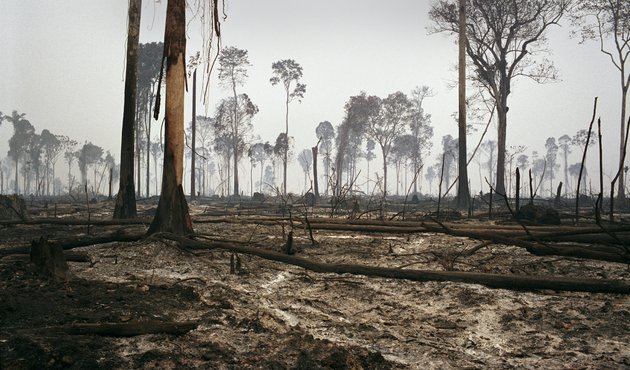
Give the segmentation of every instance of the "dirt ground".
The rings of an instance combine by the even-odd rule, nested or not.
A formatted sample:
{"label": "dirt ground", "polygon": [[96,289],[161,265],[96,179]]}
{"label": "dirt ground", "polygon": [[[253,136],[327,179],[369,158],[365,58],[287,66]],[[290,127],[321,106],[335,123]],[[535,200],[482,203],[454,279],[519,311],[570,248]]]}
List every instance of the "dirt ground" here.
{"label": "dirt ground", "polygon": [[[218,249],[190,252],[169,241],[151,238],[133,242],[115,242],[72,249],[88,255],[91,262],[69,262],[73,279],[58,283],[37,275],[24,254],[4,254],[0,262],[0,369],[442,369],[630,369],[630,297],[622,295],[542,291],[530,292],[494,289],[472,284],[410,281],[347,275],[323,274],[247,255],[239,255],[240,270],[230,274],[232,253]],[[403,235],[315,230],[314,237],[318,244],[313,246],[305,229],[294,229],[294,242],[298,256],[324,262],[434,270],[454,269],[464,271],[586,277],[630,280],[628,265],[560,257],[531,256],[522,248],[493,244],[450,266],[445,256],[452,252],[476,246],[480,241],[434,233]],[[265,224],[253,220],[241,223],[195,222],[194,230],[205,238],[241,240],[280,252],[283,241],[283,225]],[[157,321],[170,322],[197,321],[197,328],[182,335],[154,334],[125,337],[67,334],[62,328],[81,323],[147,323]],[[86,237],[87,226],[47,225],[0,226],[0,250],[22,246],[41,236],[64,239]],[[213,208],[202,201],[190,203],[193,220],[207,219]],[[67,205],[57,210],[57,217],[85,217],[83,207]],[[91,217],[107,219],[111,210],[111,201],[93,205]],[[30,207],[32,218],[52,216],[52,208]],[[93,236],[119,230],[121,226],[91,226]],[[149,202],[140,204],[140,214],[150,215],[156,204]],[[123,226],[126,233],[144,232],[146,225]],[[492,221],[464,220],[481,228]]]}

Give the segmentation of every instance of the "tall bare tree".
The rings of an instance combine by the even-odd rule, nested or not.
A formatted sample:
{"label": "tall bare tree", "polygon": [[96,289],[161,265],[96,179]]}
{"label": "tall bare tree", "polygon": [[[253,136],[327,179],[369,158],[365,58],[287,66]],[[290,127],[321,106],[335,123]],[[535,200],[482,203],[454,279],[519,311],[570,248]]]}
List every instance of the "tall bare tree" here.
{"label": "tall bare tree", "polygon": [[[291,59],[286,59],[272,63],[272,69],[273,75],[270,80],[272,85],[282,84],[286,93],[285,102],[285,137],[288,142],[289,136],[288,132],[289,122],[289,103],[296,99],[300,102],[306,91],[306,85],[299,82],[303,75],[302,68],[298,63]],[[288,152],[289,146],[285,144],[285,151],[283,157],[283,195],[287,195],[287,172]],[[292,90],[293,83],[294,85]]]}
{"label": "tall bare tree", "polygon": [[432,144],[431,140],[434,134],[433,128],[431,125],[431,115],[424,112],[423,103],[425,98],[435,96],[433,90],[426,86],[417,87],[411,92],[410,99],[412,104],[410,125],[411,133],[414,139],[412,151],[413,170],[414,174],[418,173],[417,181],[413,182],[413,192],[418,193],[418,180],[421,178],[419,172],[423,163],[424,156],[429,154]]}
{"label": "tall bare tree", "polygon": [[162,190],[155,216],[147,233],[170,232],[178,234],[189,234],[193,232],[193,227],[183,189],[184,133],[184,95],[186,72],[186,0],[168,0],[164,41],[165,48],[166,72],[165,131],[164,158],[162,185]]}
{"label": "tall bare tree", "polygon": [[572,141],[571,137],[565,134],[558,138],[557,145],[562,150],[563,158],[564,177],[565,185],[565,194],[567,194],[569,185],[568,160],[568,156],[571,152]]}
{"label": "tall bare tree", "polygon": [[194,199],[196,195],[196,161],[197,152],[196,151],[196,137],[197,131],[196,127],[197,121],[196,111],[197,97],[197,68],[201,61],[201,56],[199,51],[196,54],[190,57],[187,67],[188,69],[188,78],[192,77],[192,111],[191,134],[191,174],[190,195],[191,199]]}
{"label": "tall bare tree", "polygon": [[[248,59],[247,50],[239,49],[235,47],[226,47],[219,53],[219,78],[222,83],[230,87],[233,93],[232,116],[232,123],[243,121],[239,114],[238,106],[239,108],[238,96],[236,88],[243,85],[247,76],[247,67],[251,65]],[[233,195],[239,195],[238,157],[239,153],[235,150],[234,155],[233,171],[234,175],[234,182]],[[241,136],[238,131],[240,127],[236,124],[233,128],[232,136],[237,137]]]}
{"label": "tall bare tree", "polygon": [[215,116],[215,129],[216,137],[225,141],[223,144],[227,145],[228,160],[229,162],[229,155],[233,156],[234,182],[234,195],[239,195],[238,176],[238,162],[244,152],[246,145],[250,138],[253,128],[252,123],[252,119],[259,111],[258,107],[253,103],[247,94],[240,94],[235,98],[233,97],[222,99],[219,104]]}
{"label": "tall bare tree", "polygon": [[138,54],[139,36],[142,0],[130,0],[128,14],[128,30],[125,86],[121,143],[121,159],[119,183],[119,190],[116,198],[113,219],[135,218],[137,214],[134,177],[134,144],[137,91],[137,76]]}
{"label": "tall bare tree", "polygon": [[330,180],[330,176],[331,154],[334,142],[335,135],[335,131],[333,125],[328,121],[320,122],[316,128],[316,135],[319,140],[321,140],[321,146],[323,150],[323,156],[324,172],[326,187],[325,194],[328,195],[328,192]]}
{"label": "tall bare tree", "polygon": [[[512,90],[513,80],[518,77],[528,77],[539,83],[543,83],[556,79],[555,67],[547,59],[539,60],[533,57],[545,51],[546,32],[552,25],[556,25],[569,8],[571,0],[466,0],[466,52],[474,68],[473,80],[489,92],[496,104],[498,123],[498,150],[496,188],[497,193],[505,193],[506,136],[508,105],[508,98]],[[435,23],[434,31],[458,34],[460,30],[458,3],[452,0],[439,0],[433,4],[429,14]]]}
{"label": "tall bare tree", "polygon": [[297,159],[304,173],[304,184],[303,191],[305,192],[310,189],[310,184],[308,180],[310,177],[311,168],[313,164],[313,157],[311,149],[303,149],[298,155]]}
{"label": "tall bare tree", "polygon": [[467,157],[467,140],[466,105],[466,0],[459,0],[458,23],[459,30],[458,35],[458,86],[459,84],[458,99],[459,112],[458,121],[458,138],[459,142],[458,165],[458,191],[456,199],[456,207],[459,209],[469,209],[470,195],[468,184]]}
{"label": "tall bare tree", "polygon": [[629,63],[630,53],[630,2],[626,0],[582,0],[578,3],[573,19],[581,33],[582,41],[595,40],[599,42],[601,52],[608,56],[611,62],[619,73],[621,94],[620,131],[620,147],[618,187],[617,196],[620,200],[625,199],[624,164],[624,148],[627,144],[628,136],[626,132],[628,97],[628,92],[630,88],[630,67]]}
{"label": "tall bare tree", "polygon": [[[345,114],[342,122],[337,128],[337,135],[335,139],[337,149],[334,163],[335,179],[333,189],[333,193],[337,196],[341,195],[343,188],[343,176],[344,165],[350,163],[353,159],[351,154],[362,145],[362,139],[365,135],[366,128],[369,114],[372,109],[368,101],[368,97],[365,92],[361,92],[359,95],[351,96],[344,106]],[[348,171],[348,177],[354,178],[351,171]]]}
{"label": "tall bare tree", "polygon": [[367,105],[369,110],[367,117],[366,133],[371,138],[380,146],[382,155],[383,165],[383,193],[387,196],[387,169],[388,157],[391,151],[395,139],[404,133],[407,126],[410,120],[410,112],[412,104],[404,93],[400,92],[390,94],[386,99],[381,99],[375,96],[369,96]]}
{"label": "tall bare tree", "polygon": [[[153,43],[140,44],[138,52],[138,71],[137,92],[138,96],[136,117],[138,117],[136,134],[138,135],[137,145],[138,151],[137,156],[140,161],[142,154],[139,148],[144,147],[146,164],[145,180],[146,197],[150,196],[150,179],[151,137],[151,129],[152,123],[151,116],[156,90],[162,88],[157,83],[161,69],[163,49],[163,43],[151,42]],[[141,146],[141,131],[144,131],[144,142]],[[140,173],[140,163],[138,161],[138,176]],[[140,188],[140,180],[138,180],[138,188]]]}

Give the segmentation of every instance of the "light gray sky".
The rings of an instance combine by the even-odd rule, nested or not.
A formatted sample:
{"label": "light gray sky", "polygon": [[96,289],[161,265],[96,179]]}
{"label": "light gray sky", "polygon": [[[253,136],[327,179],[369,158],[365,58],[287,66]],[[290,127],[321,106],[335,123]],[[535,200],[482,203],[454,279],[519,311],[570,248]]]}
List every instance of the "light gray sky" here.
{"label": "light gray sky", "polygon": [[[254,119],[255,132],[264,140],[273,141],[284,126],[283,90],[269,83],[272,62],[287,58],[294,59],[303,66],[307,90],[303,103],[292,102],[290,109],[290,135],[295,137],[295,153],[311,147],[316,140],[314,130],[319,122],[327,120],[336,125],[343,119],[343,107],[348,98],[362,91],[383,97],[398,90],[408,93],[417,85],[428,85],[436,91],[436,97],[426,100],[425,110],[431,114],[435,132],[434,148],[428,163],[433,163],[445,134],[456,135],[456,126],[451,116],[457,108],[457,91],[448,87],[456,78],[455,68],[457,49],[453,37],[444,34],[428,35],[430,1],[396,0],[386,2],[373,0],[316,1],[296,0],[226,0],[228,18],[222,26],[223,45],[248,49],[251,64],[248,81],[242,88],[261,109]],[[123,0],[0,0],[0,111],[9,114],[13,109],[25,114],[39,133],[44,127],[58,134],[68,135],[81,143],[90,141],[109,150],[118,158],[122,117],[127,10],[128,2]],[[543,153],[546,137],[573,134],[589,124],[594,96],[599,96],[605,143],[605,158],[609,174],[618,159],[620,98],[618,73],[594,43],[579,45],[578,40],[569,38],[570,26],[553,29],[549,39],[550,57],[560,70],[561,81],[541,86],[522,78],[515,83],[509,104],[508,145],[527,145],[529,155],[533,149]],[[166,3],[143,0],[141,42],[162,41]],[[189,27],[188,51],[192,53],[202,48],[199,21],[193,20]],[[0,126],[0,157],[5,157],[12,132],[11,124]],[[211,89],[209,113],[213,112],[217,100],[229,94],[215,84]],[[301,171],[295,163],[293,178],[302,179]],[[480,136],[478,132],[468,139],[472,147]],[[573,153],[569,163],[579,162],[578,153]],[[289,187],[296,191],[302,188],[296,181]],[[496,126],[492,126],[490,138],[496,138]],[[243,170],[248,171],[249,165],[243,162]],[[476,174],[476,164],[469,169]]]}

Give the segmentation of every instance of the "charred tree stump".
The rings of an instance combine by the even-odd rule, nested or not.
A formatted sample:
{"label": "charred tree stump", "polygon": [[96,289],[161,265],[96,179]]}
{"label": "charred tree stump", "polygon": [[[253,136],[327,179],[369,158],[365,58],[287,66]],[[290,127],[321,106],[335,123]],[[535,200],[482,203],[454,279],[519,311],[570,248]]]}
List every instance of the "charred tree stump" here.
{"label": "charred tree stump", "polygon": [[293,231],[289,231],[287,238],[286,244],[284,246],[284,253],[287,255],[292,255],[295,253],[292,247],[293,247]]}
{"label": "charred tree stump", "polygon": [[528,173],[529,177],[529,182],[530,196],[530,200],[529,204],[533,204],[535,195],[533,187],[533,183],[532,172],[530,168]]}
{"label": "charred tree stump", "polygon": [[42,237],[37,241],[32,241],[31,246],[30,261],[34,264],[38,272],[43,275],[52,278],[57,281],[66,281],[70,279],[70,274],[65,256],[64,255],[62,247],[57,244],[48,242],[47,240]]}
{"label": "charred tree stump", "polygon": [[492,219],[493,198],[493,189],[491,186],[489,194],[489,206],[488,215],[489,219]]}
{"label": "charred tree stump", "polygon": [[29,219],[28,215],[25,202],[23,197],[16,195],[8,196],[4,195],[0,195],[0,221],[25,221]]}
{"label": "charred tree stump", "polygon": [[515,199],[515,210],[517,213],[520,208],[520,172],[518,166],[516,169],[516,180]]}
{"label": "charred tree stump", "polygon": [[554,202],[555,207],[559,207],[560,206],[561,194],[563,184],[564,183],[560,182],[557,188],[556,194]]}

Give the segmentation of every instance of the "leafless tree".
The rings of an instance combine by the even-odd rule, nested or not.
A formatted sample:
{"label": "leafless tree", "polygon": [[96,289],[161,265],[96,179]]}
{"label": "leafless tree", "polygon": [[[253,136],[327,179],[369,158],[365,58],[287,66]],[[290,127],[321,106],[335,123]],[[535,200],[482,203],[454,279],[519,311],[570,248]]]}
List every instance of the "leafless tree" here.
{"label": "leafless tree", "polygon": [[[569,8],[571,0],[466,0],[466,52],[470,59],[474,72],[470,77],[477,83],[489,92],[496,104],[498,123],[498,149],[496,187],[497,193],[505,193],[506,128],[507,128],[508,98],[512,90],[513,79],[520,77],[527,77],[541,83],[556,79],[556,72],[552,63],[546,59],[538,60],[535,56],[545,51],[546,33],[550,26],[556,25]],[[439,0],[433,4],[429,14],[435,23],[433,31],[459,34],[459,14],[457,1],[449,0]]]}
{"label": "leafless tree", "polygon": [[573,14],[573,22],[577,27],[582,37],[582,42],[589,40],[596,40],[599,44],[601,52],[608,56],[619,74],[621,91],[620,138],[620,153],[618,170],[619,170],[617,198],[621,200],[625,199],[624,172],[624,149],[627,145],[628,136],[626,130],[628,92],[630,88],[630,68],[628,64],[630,56],[630,0],[581,0],[577,5]]}

